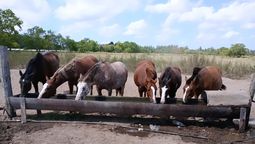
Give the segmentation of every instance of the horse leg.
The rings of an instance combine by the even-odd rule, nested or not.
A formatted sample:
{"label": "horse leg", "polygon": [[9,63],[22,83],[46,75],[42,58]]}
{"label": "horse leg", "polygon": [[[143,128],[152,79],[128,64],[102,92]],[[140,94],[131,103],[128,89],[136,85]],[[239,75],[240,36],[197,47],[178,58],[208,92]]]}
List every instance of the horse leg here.
{"label": "horse leg", "polygon": [[96,87],[97,91],[99,96],[102,96],[102,91],[101,93],[102,89],[97,86]]}
{"label": "horse leg", "polygon": [[201,99],[207,104],[208,104],[208,100],[207,95],[205,91],[202,91],[201,95]]}
{"label": "horse leg", "polygon": [[108,92],[108,96],[111,96],[112,94],[112,89],[109,89]]}
{"label": "horse leg", "polygon": [[91,90],[90,95],[93,95],[93,85],[91,85]]}
{"label": "horse leg", "polygon": [[38,82],[32,82],[33,85],[35,90],[35,93],[39,93],[38,88]]}
{"label": "horse leg", "polygon": [[118,96],[119,90],[117,87],[116,92],[116,96]]}
{"label": "horse leg", "polygon": [[141,98],[143,96],[143,92],[142,88],[138,88],[139,94]]}
{"label": "horse leg", "polygon": [[69,90],[69,94],[73,94],[73,83],[68,81]]}
{"label": "horse leg", "polygon": [[123,96],[124,94],[124,87],[125,86],[121,87],[120,91],[120,95]]}
{"label": "horse leg", "polygon": [[[35,90],[36,91],[34,92],[39,94],[38,87],[38,82],[32,82],[33,85]],[[41,110],[35,110],[37,111],[37,115],[41,115],[42,114]]]}

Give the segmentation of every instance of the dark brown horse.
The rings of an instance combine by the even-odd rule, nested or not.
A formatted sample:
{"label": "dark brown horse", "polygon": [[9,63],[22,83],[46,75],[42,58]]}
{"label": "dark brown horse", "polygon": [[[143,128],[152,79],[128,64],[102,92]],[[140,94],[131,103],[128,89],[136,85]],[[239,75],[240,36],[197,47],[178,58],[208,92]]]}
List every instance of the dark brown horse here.
{"label": "dark brown horse", "polygon": [[128,71],[125,65],[121,62],[115,62],[111,63],[107,62],[100,62],[96,64],[84,75],[84,76],[79,79],[78,87],[78,91],[75,100],[81,100],[82,98],[83,97],[87,95],[89,91],[89,88],[94,84],[96,85],[98,93],[98,95],[102,95],[102,89],[104,89],[108,90],[108,94],[110,97],[112,93],[112,89],[116,89],[116,96],[117,96],[119,92],[122,97],[124,93],[125,84],[127,80],[128,75]]}
{"label": "dark brown horse", "polygon": [[152,102],[156,103],[156,92],[157,88],[156,85],[157,79],[157,75],[155,65],[152,61],[148,60],[141,60],[137,65],[134,74],[134,81],[136,85],[138,88],[139,93],[140,97],[144,96],[144,97],[148,96]]}
{"label": "dark brown horse", "polygon": [[193,70],[193,73],[191,77],[188,79],[187,80],[185,85],[183,88],[184,93],[183,98],[183,102],[187,104],[188,100],[195,96],[195,99],[198,99],[198,96],[201,94],[202,99],[207,103],[208,103],[207,96],[206,98],[205,90],[225,90],[226,88],[226,87],[222,82],[222,73],[220,69],[218,67],[214,66],[209,66],[201,68],[197,67],[196,66]]}
{"label": "dark brown horse", "polygon": [[20,76],[20,81],[19,81],[21,89],[23,94],[27,94],[31,89],[31,83],[33,84],[35,91],[35,93],[39,93],[38,88],[38,82],[40,82],[44,84],[48,78],[49,79],[52,76],[59,67],[59,57],[55,54],[52,52],[48,52],[41,54],[42,53],[37,53],[36,56],[31,59],[27,65],[25,73],[23,75],[22,71],[19,71],[21,78]]}
{"label": "dark brown horse", "polygon": [[161,74],[159,80],[160,95],[161,97],[160,103],[164,104],[165,102],[166,97],[168,96],[172,98],[174,98],[176,96],[176,92],[179,87],[180,87],[182,80],[181,74],[181,70],[179,68],[175,67],[167,67]]}
{"label": "dark brown horse", "polygon": [[79,59],[74,59],[64,66],[58,69],[54,74],[52,78],[47,81],[48,82],[44,84],[43,88],[40,93],[38,97],[39,98],[45,97],[46,98],[53,96],[56,92],[57,87],[64,83],[64,82],[68,81],[70,95],[71,94],[73,93],[73,88],[74,84],[76,86],[78,82],[80,75],[84,75],[94,64],[98,62],[97,58],[93,56],[89,55]]}

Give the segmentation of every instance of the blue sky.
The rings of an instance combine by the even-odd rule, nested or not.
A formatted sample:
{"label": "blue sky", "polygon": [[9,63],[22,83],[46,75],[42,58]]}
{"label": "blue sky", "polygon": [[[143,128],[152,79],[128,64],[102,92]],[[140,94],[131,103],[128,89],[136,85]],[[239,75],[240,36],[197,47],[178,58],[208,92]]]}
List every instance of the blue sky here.
{"label": "blue sky", "polygon": [[167,45],[171,44],[188,47],[194,49],[201,47],[206,48],[212,47],[217,48],[224,46],[229,47],[235,43],[244,43],[250,49],[255,50],[255,0],[128,0],[124,1],[116,0],[0,0],[0,8],[5,9],[9,8],[15,12],[15,14],[23,20],[23,31],[34,26],[38,26],[42,27],[46,30],[52,30],[56,33],[60,33],[64,36],[69,36],[77,41],[85,38],[89,38],[98,41],[98,43],[107,43],[111,41],[115,42],[120,41],[133,41],[141,45]]}

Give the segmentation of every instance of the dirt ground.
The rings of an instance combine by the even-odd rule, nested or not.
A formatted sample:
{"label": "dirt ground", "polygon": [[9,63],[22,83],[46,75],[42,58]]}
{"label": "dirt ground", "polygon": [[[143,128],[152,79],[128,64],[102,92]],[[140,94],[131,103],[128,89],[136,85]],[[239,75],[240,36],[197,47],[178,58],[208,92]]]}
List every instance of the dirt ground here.
{"label": "dirt ground", "polygon": [[[237,130],[238,126],[231,122],[220,120],[215,120],[218,122],[201,122],[201,120],[177,120],[184,124],[184,127],[177,126],[175,119],[159,119],[154,117],[146,116],[122,117],[118,117],[110,115],[90,114],[92,115],[70,114],[67,112],[59,112],[43,111],[43,115],[39,117],[35,114],[35,111],[27,111],[28,115],[28,118],[35,121],[22,124],[19,122],[14,122],[14,120],[19,120],[19,111],[17,111],[18,117],[11,121],[8,121],[7,116],[0,109],[0,143],[24,144],[31,143],[42,143],[49,144],[53,143],[60,144],[66,143],[70,144],[91,143],[109,143],[113,144],[126,143],[126,144],[133,143],[149,144],[154,143],[233,143],[255,143],[255,129],[251,128],[245,133],[240,134]],[[234,92],[243,92],[248,94],[250,78],[239,80],[234,80],[226,78],[223,78],[223,82],[227,87],[227,91]],[[133,74],[129,73],[124,96],[138,96],[138,92],[133,80]],[[11,70],[11,76],[13,92],[14,95],[20,93],[18,80],[19,80],[18,70]],[[57,93],[65,93],[68,89],[67,84],[65,83],[57,89]],[[4,94],[0,93],[0,107],[4,107],[3,95]],[[250,120],[254,120],[255,116],[255,110],[252,106],[251,116]],[[182,85],[177,93],[177,97],[182,97]],[[43,120],[39,124],[36,120]],[[39,83],[39,89],[43,86]],[[96,94],[95,89],[93,94]],[[106,96],[106,91],[103,92]],[[183,77],[183,84],[184,82],[184,75]]]}

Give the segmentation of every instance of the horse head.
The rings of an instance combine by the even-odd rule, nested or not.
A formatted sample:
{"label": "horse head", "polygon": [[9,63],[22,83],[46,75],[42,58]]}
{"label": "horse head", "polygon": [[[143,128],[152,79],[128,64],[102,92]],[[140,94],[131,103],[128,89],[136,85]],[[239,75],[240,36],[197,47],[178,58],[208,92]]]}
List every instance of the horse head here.
{"label": "horse head", "polygon": [[103,62],[99,62],[97,63],[90,68],[85,75],[81,76],[79,80],[78,81],[77,87],[78,87],[77,93],[75,99],[76,100],[81,100],[84,96],[88,95],[88,94],[91,90],[91,86],[93,85],[94,81],[94,77],[97,72],[99,68],[102,63]]}
{"label": "horse head", "polygon": [[23,74],[21,70],[19,72],[20,76],[20,80],[19,80],[21,92],[22,94],[26,94],[30,91],[32,86],[31,85],[31,81],[30,77],[32,76],[27,76],[24,74]]}
{"label": "horse head", "polygon": [[183,88],[183,102],[186,103],[194,96],[197,94],[196,92],[199,86],[199,81],[197,77],[194,78],[194,79],[190,81],[188,79],[186,82],[185,86]]}
{"label": "horse head", "polygon": [[157,85],[156,87],[157,80],[149,79],[147,79],[146,82],[145,86],[146,88],[146,93],[148,97],[149,97],[152,102],[153,100],[153,103],[156,103],[156,97]]}
{"label": "horse head", "polygon": [[160,94],[161,100],[160,98],[160,103],[163,103],[161,104],[165,103],[165,98],[167,94],[167,90],[168,92],[170,88],[169,84],[171,80],[171,78],[166,78],[160,79],[159,77],[159,84],[160,90]]}
{"label": "horse head", "polygon": [[56,88],[65,81],[65,75],[61,73],[64,73],[62,72],[61,72],[63,67],[60,68],[56,71],[52,77],[53,78],[48,79],[46,83],[44,84],[42,89],[40,93],[39,94],[38,99],[43,98],[48,98],[54,96],[56,93]]}

